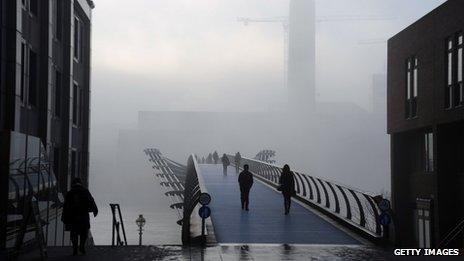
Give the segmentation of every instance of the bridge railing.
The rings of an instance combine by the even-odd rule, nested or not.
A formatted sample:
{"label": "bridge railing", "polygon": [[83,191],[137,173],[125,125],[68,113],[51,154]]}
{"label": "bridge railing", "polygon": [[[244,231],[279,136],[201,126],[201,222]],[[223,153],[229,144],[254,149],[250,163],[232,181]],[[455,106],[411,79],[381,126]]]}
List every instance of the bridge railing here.
{"label": "bridge railing", "polygon": [[[378,217],[380,212],[377,205],[374,200],[373,196],[359,190],[331,181],[315,176],[293,170],[295,181],[296,198],[306,204],[320,211],[333,219],[357,232],[366,238],[376,241],[381,238],[383,233],[382,228],[378,221]],[[240,168],[245,164],[249,164],[249,170],[258,178],[276,189],[279,185],[279,179],[282,171],[282,167],[272,164],[248,158],[242,158],[240,162]],[[227,155],[231,163],[235,165],[235,157],[232,155]]]}
{"label": "bridge railing", "polygon": [[[199,207],[199,197],[202,192],[207,192],[198,165],[197,161],[194,155],[192,155],[188,158],[184,192],[182,227],[182,244],[187,245],[194,243],[206,243],[206,238],[201,237],[202,223],[200,218],[197,214]],[[209,217],[207,220],[208,225],[211,221]],[[208,229],[204,232],[208,235]]]}

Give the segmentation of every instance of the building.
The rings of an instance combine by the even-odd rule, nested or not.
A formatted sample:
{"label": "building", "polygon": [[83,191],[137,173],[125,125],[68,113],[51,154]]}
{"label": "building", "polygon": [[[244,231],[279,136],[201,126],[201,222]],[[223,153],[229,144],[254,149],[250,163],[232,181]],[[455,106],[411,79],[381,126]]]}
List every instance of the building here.
{"label": "building", "polygon": [[315,5],[314,0],[291,0],[289,4],[289,15],[288,62],[288,71],[287,80],[289,100],[289,109],[293,111],[301,112],[305,114],[313,112],[316,106],[315,95],[315,61],[316,57],[315,50],[315,34],[316,30]]}
{"label": "building", "polygon": [[12,253],[15,245],[21,243],[23,250],[34,244],[33,219],[26,219],[32,196],[37,199],[40,215],[44,225],[43,230],[48,245],[64,245],[70,242],[66,237],[60,220],[62,196],[70,187],[70,182],[73,177],[80,177],[87,183],[88,170],[90,71],[90,57],[91,13],[94,6],[92,0],[0,0],[1,23],[0,112],[0,187],[0,225],[0,259]]}
{"label": "building", "polygon": [[[464,4],[463,0],[449,0],[419,20],[388,40],[388,88],[387,93],[388,119],[387,128],[391,138],[392,205],[397,219],[396,233],[401,245],[416,247],[438,247],[445,237],[464,217],[464,141],[464,119],[463,60]],[[462,233],[449,246],[463,247]]]}

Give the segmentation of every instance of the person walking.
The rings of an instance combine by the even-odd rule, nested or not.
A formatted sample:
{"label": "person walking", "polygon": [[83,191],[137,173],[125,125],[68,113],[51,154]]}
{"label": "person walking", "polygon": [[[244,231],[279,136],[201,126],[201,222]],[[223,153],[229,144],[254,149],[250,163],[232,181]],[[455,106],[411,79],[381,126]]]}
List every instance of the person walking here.
{"label": "person walking", "polygon": [[249,212],[249,195],[251,188],[253,184],[253,176],[249,171],[249,167],[246,163],[243,167],[244,169],[239,175],[238,181],[239,183],[241,195],[241,204],[242,210],[244,209]]}
{"label": "person walking", "polygon": [[237,152],[235,155],[235,161],[236,173],[238,174],[239,172],[241,159],[241,155],[240,152]]}
{"label": "person walking", "polygon": [[[72,182],[71,190],[67,192],[64,203],[62,217],[62,221],[65,225],[65,230],[70,232],[71,241],[73,246],[73,255],[77,255],[79,250],[82,254],[86,254],[85,245],[90,227],[89,212],[93,212],[94,217],[96,217],[98,213],[98,209],[90,192],[83,186],[80,178],[75,178]],[[80,236],[80,242],[78,241]]]}
{"label": "person walking", "polygon": [[291,197],[296,195],[295,186],[294,174],[291,171],[289,165],[285,164],[282,171],[279,181],[280,186],[279,188],[283,194],[284,200],[285,215],[288,215],[289,213],[290,208],[291,204]]}
{"label": "person walking", "polygon": [[219,159],[219,155],[218,155],[217,151],[214,151],[213,156],[214,164],[218,164]]}
{"label": "person walking", "polygon": [[221,160],[223,165],[223,174],[226,175],[227,175],[227,169],[230,164],[230,162],[228,158],[225,153],[224,153],[222,157],[221,156]]}

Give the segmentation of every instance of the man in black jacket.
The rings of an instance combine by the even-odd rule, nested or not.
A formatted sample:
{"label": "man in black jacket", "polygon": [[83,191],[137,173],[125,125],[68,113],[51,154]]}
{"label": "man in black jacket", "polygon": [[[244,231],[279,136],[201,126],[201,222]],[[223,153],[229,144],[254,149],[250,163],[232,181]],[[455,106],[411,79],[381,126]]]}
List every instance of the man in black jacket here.
{"label": "man in black jacket", "polygon": [[81,253],[85,254],[85,244],[90,227],[89,212],[93,212],[94,217],[96,217],[98,213],[98,209],[92,196],[88,190],[83,186],[80,178],[75,178],[72,182],[71,190],[66,193],[63,209],[62,220],[65,225],[65,229],[70,232],[71,241],[73,246],[73,255],[77,255],[78,249],[79,237],[80,235],[80,245],[79,249]]}
{"label": "man in black jacket", "polygon": [[242,209],[244,209],[249,212],[249,193],[251,188],[253,184],[253,178],[252,174],[248,171],[249,167],[246,163],[243,167],[244,169],[239,175],[238,181],[240,186],[241,196],[241,203]]}

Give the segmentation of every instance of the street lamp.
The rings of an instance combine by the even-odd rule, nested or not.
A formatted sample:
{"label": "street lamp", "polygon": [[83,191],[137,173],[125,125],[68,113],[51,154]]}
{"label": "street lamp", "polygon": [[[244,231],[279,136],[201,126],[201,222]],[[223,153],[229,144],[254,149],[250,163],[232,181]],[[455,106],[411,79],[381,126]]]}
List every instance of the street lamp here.
{"label": "street lamp", "polygon": [[142,229],[146,222],[146,221],[142,214],[140,214],[138,218],[137,218],[135,222],[136,222],[136,223],[139,228],[139,245],[142,245],[142,233],[143,229]]}

